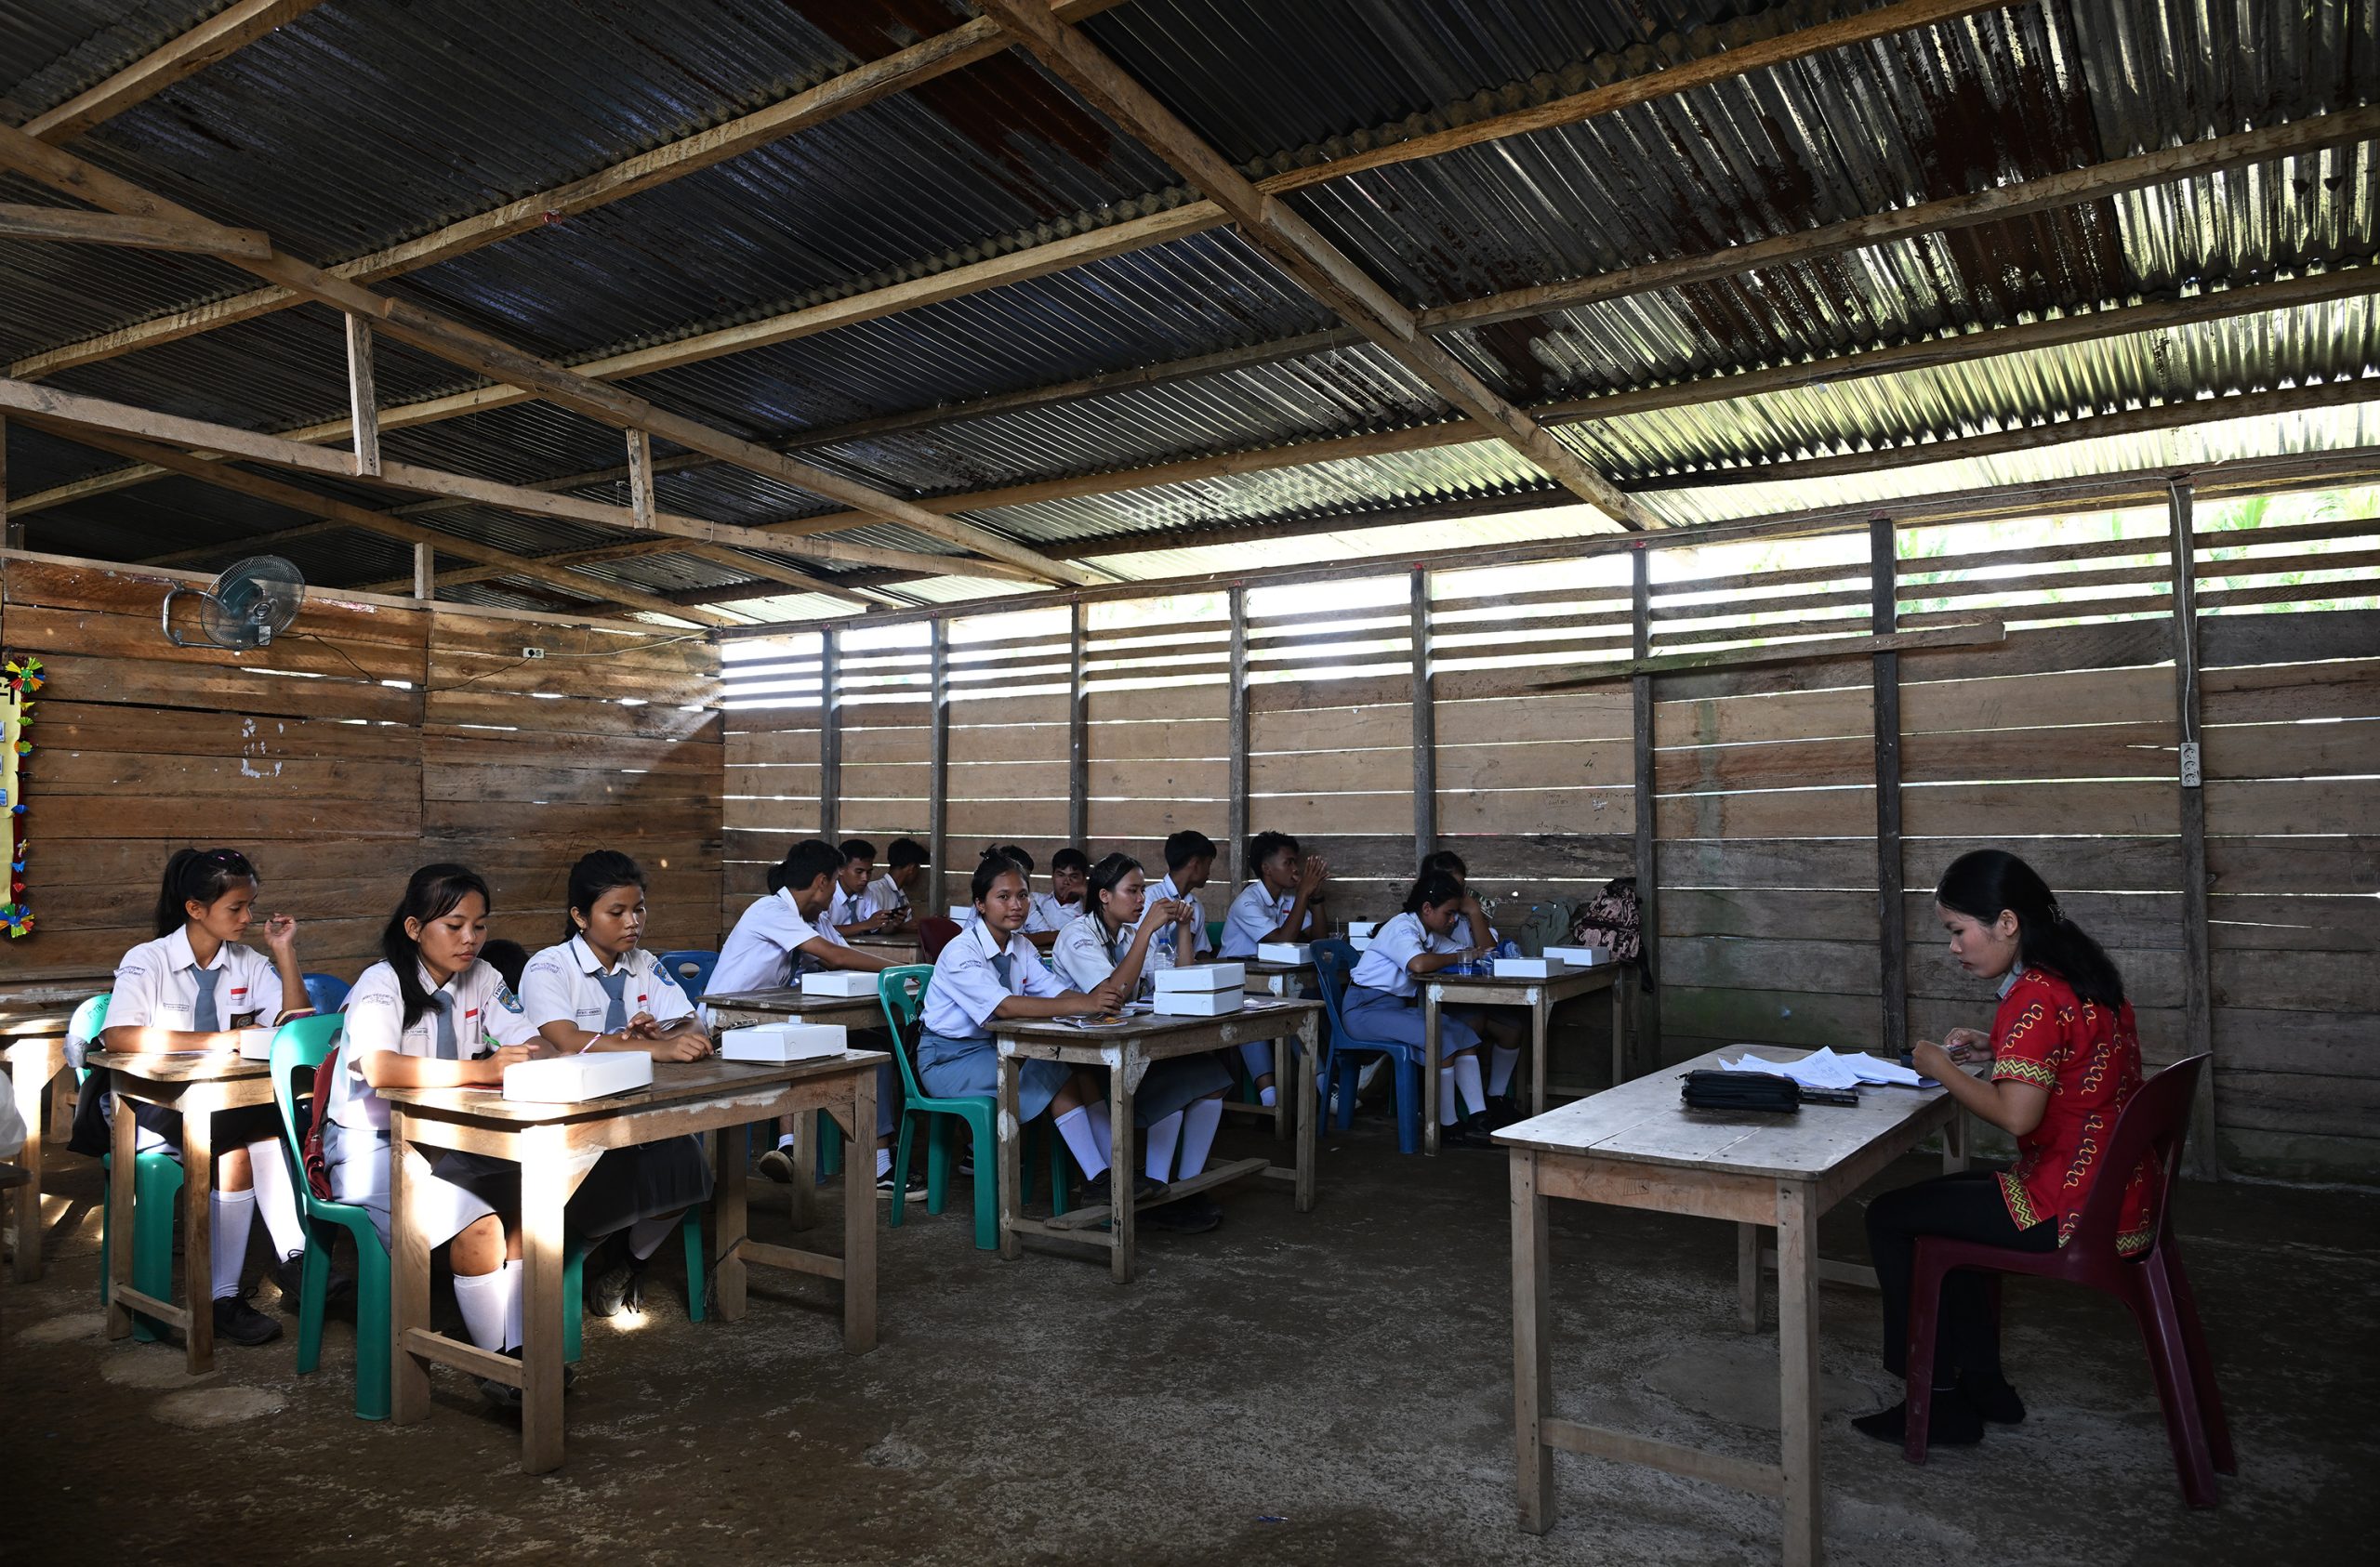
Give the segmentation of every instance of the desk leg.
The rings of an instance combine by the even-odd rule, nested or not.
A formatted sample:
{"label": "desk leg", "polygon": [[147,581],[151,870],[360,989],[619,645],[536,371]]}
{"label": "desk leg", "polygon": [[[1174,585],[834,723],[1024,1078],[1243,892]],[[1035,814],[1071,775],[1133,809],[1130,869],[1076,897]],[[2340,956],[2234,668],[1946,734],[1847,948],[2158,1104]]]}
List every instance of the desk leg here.
{"label": "desk leg", "polygon": [[1017,1057],[1000,1051],[996,1058],[996,1132],[998,1157],[998,1251],[1003,1259],[1016,1259],[1021,1254],[1021,1241],[1014,1228],[1021,1212],[1023,1128],[1019,1113],[1021,1064]]}
{"label": "desk leg", "polygon": [[1135,1068],[1144,1067],[1136,1047],[1127,1042],[1117,1055],[1110,1087],[1112,1224],[1111,1269],[1114,1283],[1129,1284],[1133,1277],[1136,1231],[1135,1179],[1140,1164],[1134,1122]]}
{"label": "desk leg", "polygon": [[1291,1134],[1294,1123],[1289,1099],[1296,1070],[1294,1062],[1289,1060],[1290,1041],[1285,1037],[1273,1041],[1273,1060],[1276,1084],[1276,1101],[1274,1116],[1276,1140],[1286,1140]]}
{"label": "desk leg", "polygon": [[[792,1226],[799,1231],[814,1227],[818,1220],[818,1153],[817,1113],[813,1111],[802,1111],[791,1116],[793,1143],[788,1152],[796,1172],[789,1188],[788,1211]],[[846,1172],[858,1168],[855,1142],[846,1147]]]}
{"label": "desk leg", "polygon": [[1543,1114],[1547,1108],[1546,1099],[1548,1038],[1552,1003],[1549,990],[1541,988],[1534,992],[1537,997],[1530,1007],[1531,1029],[1531,1114]]}
{"label": "desk leg", "polygon": [[120,1096],[115,1100],[112,1128],[112,1147],[109,1178],[111,1215],[109,1254],[102,1261],[111,1284],[106,1319],[106,1337],[112,1340],[126,1338],[133,1330],[133,1315],[124,1303],[122,1290],[131,1284],[134,1242],[135,1163],[137,1143],[134,1105]]}
{"label": "desk leg", "polygon": [[1945,1174],[1962,1173],[1969,1167],[1970,1152],[1970,1127],[1967,1113],[1963,1108],[1953,1107],[1949,1122],[1945,1123],[1942,1133],[1943,1142],[1942,1169]]}
{"label": "desk leg", "polygon": [[391,1271],[390,1347],[390,1421],[401,1426],[417,1422],[427,1415],[430,1404],[428,1363],[408,1350],[408,1336],[413,1329],[430,1329],[430,1248],[413,1208],[417,1181],[429,1173],[428,1159],[411,1144],[409,1113],[401,1107],[391,1107],[390,1158]]}
{"label": "desk leg", "polygon": [[533,1475],[558,1469],[563,1455],[563,1347],[564,1209],[574,1183],[565,1164],[564,1127],[553,1126],[530,1127],[520,1135],[523,1270],[522,1332],[522,1470]]}
{"label": "desk leg", "polygon": [[1549,1250],[1547,1201],[1538,1190],[1536,1154],[1515,1148],[1511,1152],[1514,1399],[1516,1459],[1521,1529],[1531,1534],[1545,1534],[1554,1521],[1554,1468],[1551,1451],[1542,1439],[1542,1422],[1548,1417],[1551,1402],[1550,1348],[1546,1336],[1549,1319]]}
{"label": "desk leg", "polygon": [[1804,1182],[1780,1182],[1777,1189],[1781,1434],[1785,1567],[1817,1567],[1823,1558],[1824,1517],[1818,1446],[1818,1212],[1814,1186]]}
{"label": "desk leg", "polygon": [[871,1175],[877,1112],[877,1075],[872,1068],[853,1074],[853,1100],[844,1166],[844,1310],[843,1337],[846,1353],[864,1354],[875,1348],[877,1337],[877,1283],[878,1199]]}
{"label": "desk leg", "polygon": [[16,1109],[27,1136],[18,1158],[29,1179],[18,1189],[16,1245],[11,1267],[11,1277],[20,1284],[39,1280],[43,1273],[44,1217],[42,1201],[45,1139],[42,1116],[43,1103],[49,1085],[47,1080],[34,1081],[40,1071],[30,1048],[21,1054],[13,1054],[8,1063]]}
{"label": "desk leg", "polygon": [[1440,1089],[1439,1073],[1441,1045],[1440,1034],[1442,992],[1439,986],[1425,983],[1422,988],[1424,1033],[1424,1057],[1422,1064],[1422,1148],[1425,1154],[1434,1156],[1438,1152],[1440,1138],[1438,1101]]}
{"label": "desk leg", "polygon": [[742,1319],[747,1310],[747,1268],[742,1252],[748,1234],[747,1128],[728,1127],[718,1131],[715,1159],[714,1265],[721,1319],[732,1322]]}
{"label": "desk leg", "polygon": [[1320,1113],[1321,1093],[1318,1079],[1319,1014],[1309,1012],[1300,1026],[1298,1036],[1298,1073],[1296,1118],[1296,1164],[1295,1205],[1299,1212],[1311,1212],[1316,1203],[1317,1125]]}
{"label": "desk leg", "polygon": [[190,1375],[196,1376],[211,1371],[214,1347],[211,1287],[211,1200],[214,1183],[212,1136],[213,1095],[205,1086],[196,1086],[183,1096],[184,1301],[190,1316],[186,1337],[186,1364]]}
{"label": "desk leg", "polygon": [[1616,1087],[1628,1081],[1627,974],[1615,974],[1610,990],[1611,1019],[1610,1022],[1612,1068],[1611,1086]]}
{"label": "desk leg", "polygon": [[1760,1289],[1762,1275],[1762,1226],[1739,1222],[1737,1226],[1737,1264],[1738,1268],[1739,1330],[1746,1333],[1758,1332],[1761,1323]]}

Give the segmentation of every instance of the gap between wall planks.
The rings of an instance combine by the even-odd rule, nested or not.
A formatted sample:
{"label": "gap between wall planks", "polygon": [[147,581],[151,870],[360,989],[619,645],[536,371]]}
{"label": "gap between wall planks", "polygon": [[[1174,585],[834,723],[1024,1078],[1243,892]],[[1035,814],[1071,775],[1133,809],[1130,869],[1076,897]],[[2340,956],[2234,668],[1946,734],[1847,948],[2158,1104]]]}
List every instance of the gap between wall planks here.
{"label": "gap between wall planks", "polygon": [[[0,979],[104,978],[127,948],[149,938],[150,891],[168,852],[185,843],[247,849],[265,876],[264,906],[298,915],[305,968],[351,979],[377,956],[377,933],[411,867],[436,858],[462,858],[491,879],[496,930],[536,949],[556,940],[569,861],[592,847],[622,847],[649,870],[656,935],[682,930],[707,941],[717,917],[721,783],[716,648],[704,639],[641,625],[563,623],[523,614],[317,594],[273,645],[245,653],[170,646],[158,629],[158,603],[187,573],[120,569],[15,554],[0,564],[0,639],[48,665],[29,781],[29,895],[37,915],[33,937],[0,945]],[[546,647],[549,659],[522,664],[523,646]]]}
{"label": "gap between wall planks", "polygon": [[[1904,901],[1900,749],[1902,728],[1897,651],[1886,650],[1872,654],[1873,747],[1878,854],[1882,1049],[1888,1060],[1909,1049],[1906,932],[1900,915]],[[1870,526],[1871,632],[1879,638],[1897,632],[1897,533],[1889,517],[1878,517]]]}

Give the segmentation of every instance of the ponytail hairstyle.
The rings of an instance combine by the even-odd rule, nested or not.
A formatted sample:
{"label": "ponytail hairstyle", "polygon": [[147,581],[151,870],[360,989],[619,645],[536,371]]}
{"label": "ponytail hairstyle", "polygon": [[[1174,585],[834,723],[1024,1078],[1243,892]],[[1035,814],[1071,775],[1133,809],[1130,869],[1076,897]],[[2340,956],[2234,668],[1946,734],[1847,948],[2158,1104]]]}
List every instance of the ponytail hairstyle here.
{"label": "ponytail hairstyle", "polygon": [[2112,1009],[2123,1007],[2125,996],[2120,972],[2097,942],[2065,915],[2046,882],[2023,859],[2001,849],[1977,849],[1958,857],[1944,872],[1935,891],[1936,902],[1943,907],[1988,925],[1996,922],[2003,911],[2015,913],[2018,925],[2018,961],[2020,968],[2038,968],[2063,978],[2080,998]]}
{"label": "ponytail hairstyle", "polygon": [[1459,881],[1467,883],[1468,872],[1466,863],[1459,854],[1450,849],[1439,849],[1428,855],[1421,862],[1421,872],[1442,871],[1449,873]]}
{"label": "ponytail hairstyle", "polygon": [[476,871],[456,863],[437,863],[418,868],[409,879],[405,893],[381,933],[381,953],[398,980],[403,1004],[403,1027],[409,1027],[429,1010],[429,994],[420,984],[418,942],[405,928],[408,919],[427,924],[451,914],[469,894],[477,893],[491,913],[494,904],[487,883]]}
{"label": "ponytail hairstyle", "polygon": [[971,879],[971,902],[980,905],[1001,874],[1014,873],[1026,880],[1029,887],[1029,873],[997,846],[985,849]]}
{"label": "ponytail hairstyle", "polygon": [[1427,869],[1419,875],[1403,904],[1404,912],[1417,914],[1424,907],[1435,907],[1461,899],[1463,888],[1451,873],[1442,869]]}
{"label": "ponytail hairstyle", "polygon": [[1144,870],[1136,859],[1121,852],[1112,852],[1088,870],[1084,917],[1103,918],[1102,895],[1117,889],[1126,876]]}
{"label": "ponytail hairstyle", "polygon": [[591,915],[593,906],[604,893],[617,887],[633,886],[642,892],[647,885],[644,873],[634,859],[617,850],[599,850],[586,854],[574,863],[569,876],[563,938],[565,942],[584,932],[573,915]]}
{"label": "ponytail hairstyle", "polygon": [[229,849],[200,849],[185,848],[175,852],[165,864],[155,918],[157,937],[167,937],[189,922],[185,905],[189,901],[210,906],[244,878],[253,883],[258,879],[252,864],[241,851]]}

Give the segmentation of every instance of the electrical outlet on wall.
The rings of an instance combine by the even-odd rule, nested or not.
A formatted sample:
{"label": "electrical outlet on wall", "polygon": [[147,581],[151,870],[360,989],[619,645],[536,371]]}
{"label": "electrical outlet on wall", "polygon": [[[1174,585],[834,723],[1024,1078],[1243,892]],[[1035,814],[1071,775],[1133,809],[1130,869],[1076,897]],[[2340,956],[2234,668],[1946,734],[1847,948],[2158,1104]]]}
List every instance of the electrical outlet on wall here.
{"label": "electrical outlet on wall", "polygon": [[2202,748],[2200,743],[2185,743],[2180,747],[2180,784],[2185,788],[2197,788],[2202,786]]}
{"label": "electrical outlet on wall", "polygon": [[522,657],[526,660],[542,660],[547,656],[545,648],[536,646],[526,646],[522,649]]}

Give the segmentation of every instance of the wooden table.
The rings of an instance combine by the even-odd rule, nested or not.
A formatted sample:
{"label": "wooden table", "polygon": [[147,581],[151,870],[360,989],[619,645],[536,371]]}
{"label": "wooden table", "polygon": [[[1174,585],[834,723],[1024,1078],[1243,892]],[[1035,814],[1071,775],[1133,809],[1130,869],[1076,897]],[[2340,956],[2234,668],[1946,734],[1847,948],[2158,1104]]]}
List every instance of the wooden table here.
{"label": "wooden table", "polygon": [[73,1098],[69,1097],[60,1112],[51,1115],[47,1139],[44,1132],[44,1100],[53,1081],[69,1069],[64,1033],[73,1008],[49,1012],[18,1013],[7,1021],[5,1057],[15,1107],[26,1129],[26,1141],[17,1160],[27,1179],[16,1188],[17,1236],[10,1274],[17,1283],[34,1282],[43,1276],[46,1225],[42,1206],[46,1139],[64,1140],[71,1132]]}
{"label": "wooden table", "polygon": [[[811,995],[795,987],[779,987],[749,992],[706,994],[699,1001],[711,1011],[714,1038],[728,1028],[787,1021],[841,1026],[853,1031],[884,1028],[886,1020],[877,996],[860,998]],[[810,1229],[817,1220],[817,1176],[816,1126],[814,1115],[795,1118],[790,1159],[798,1174],[789,1188],[789,1216],[797,1229]],[[856,1147],[873,1149],[873,1124]]]}
{"label": "wooden table", "polygon": [[[507,1102],[497,1088],[382,1089],[390,1109],[390,1193],[392,1220],[391,1420],[400,1425],[418,1422],[430,1411],[429,1364],[434,1361],[522,1389],[522,1469],[549,1473],[562,1458],[564,1205],[588,1171],[604,1151],[681,1136],[732,1130],[759,1120],[826,1110],[849,1130],[874,1126],[876,1068],[887,1059],[879,1052],[859,1052],[778,1066],[724,1061],[657,1062],[650,1087],[583,1104]],[[511,1160],[521,1166],[524,1274],[522,1357],[518,1362],[430,1328],[430,1244],[410,1217],[409,1193],[434,1149],[452,1149]],[[721,1136],[713,1144],[717,1178],[710,1266],[722,1318],[737,1321],[745,1312],[747,1261],[842,1281],[844,1350],[864,1354],[876,1345],[876,1195],[871,1181],[846,1181],[844,1253],[840,1257],[757,1243],[747,1235],[746,1166],[735,1139]]]}
{"label": "wooden table", "polygon": [[[1242,963],[1249,983],[1246,988],[1250,992],[1262,991],[1274,996],[1289,999],[1319,996],[1315,964],[1288,964],[1250,959],[1218,959]],[[1287,1139],[1293,1129],[1288,1093],[1276,1093],[1276,1104],[1271,1108],[1225,1097],[1224,1107],[1229,1113],[1273,1121],[1276,1138]],[[1286,1086],[1291,1078],[1289,1038],[1276,1040],[1274,1067],[1276,1087]]]}
{"label": "wooden table", "polygon": [[1612,995],[1613,1074],[1615,1085],[1624,1078],[1625,1046],[1623,993],[1617,980],[1624,966],[1615,963],[1580,969],[1567,969],[1549,979],[1500,978],[1491,976],[1431,975],[1420,978],[1424,1015],[1425,1058],[1422,1070],[1424,1152],[1434,1156],[1439,1150],[1440,1127],[1438,1106],[1442,1010],[1446,1007],[1503,1006],[1528,1008],[1531,1025],[1530,1063],[1530,1113],[1542,1114],[1546,1108],[1547,1039],[1551,1012],[1556,1004],[1599,990],[1608,990]]}
{"label": "wooden table", "polygon": [[[1110,1027],[1080,1028],[1060,1022],[996,1020],[1000,1255],[1013,1260],[1026,1233],[1054,1237],[1107,1248],[1116,1283],[1129,1282],[1133,1276],[1136,1203],[1078,1209],[1046,1221],[1025,1219],[1021,1213],[1023,1126],[1019,1112],[1021,1063],[1041,1059],[1109,1073],[1110,1160],[1117,1191],[1129,1193],[1140,1166],[1133,1116],[1133,1096],[1149,1065],[1159,1060],[1212,1052],[1261,1040],[1296,1038],[1302,1063],[1295,1092],[1278,1095],[1284,1103],[1295,1099],[1295,1165],[1286,1169],[1260,1157],[1230,1162],[1166,1187],[1163,1199],[1183,1196],[1256,1173],[1294,1182],[1296,1209],[1308,1213],[1314,1206],[1317,1112],[1316,1064],[1321,1004],[1314,1000],[1253,999],[1238,1012],[1213,1018],[1135,1014]],[[1104,1233],[1095,1226],[1112,1217],[1112,1228]]]}
{"label": "wooden table", "polygon": [[[105,1261],[111,1284],[105,1327],[110,1340],[131,1335],[134,1311],[184,1330],[187,1368],[192,1376],[211,1371],[214,1339],[211,1302],[211,1201],[214,1175],[213,1116],[224,1112],[273,1103],[269,1066],[233,1052],[126,1054],[94,1049],[86,1056],[89,1070],[108,1070],[116,1101],[112,1130],[110,1254]],[[132,1284],[135,1231],[136,1102],[178,1111],[182,1117],[183,1293],[187,1308],[140,1293]]]}
{"label": "wooden table", "polygon": [[853,948],[895,964],[907,965],[921,961],[919,938],[915,933],[902,934],[866,933],[843,937],[844,942]]}
{"label": "wooden table", "polygon": [[[1553,1451],[1558,1449],[1639,1464],[1782,1499],[1787,1567],[1813,1567],[1822,1559],[1823,1521],[1818,1456],[1818,1287],[1821,1278],[1873,1284],[1871,1271],[1819,1264],[1815,1235],[1821,1215],[1937,1130],[1945,1130],[1945,1168],[1964,1167],[1964,1126],[1954,1102],[1942,1089],[1863,1088],[1858,1108],[1809,1106],[1790,1116],[1687,1112],[1680,1101],[1678,1076],[1748,1047],[1716,1051],[1507,1127],[1495,1139],[1511,1149],[1516,1452],[1522,1529],[1544,1534],[1554,1521]],[[1717,1218],[1737,1223],[1739,1327],[1756,1331],[1762,1227],[1778,1231],[1782,1463],[1763,1464],[1553,1416],[1549,1339],[1548,1208],[1551,1197]],[[1754,1053],[1776,1060],[1799,1059],[1804,1050],[1752,1046]]]}

